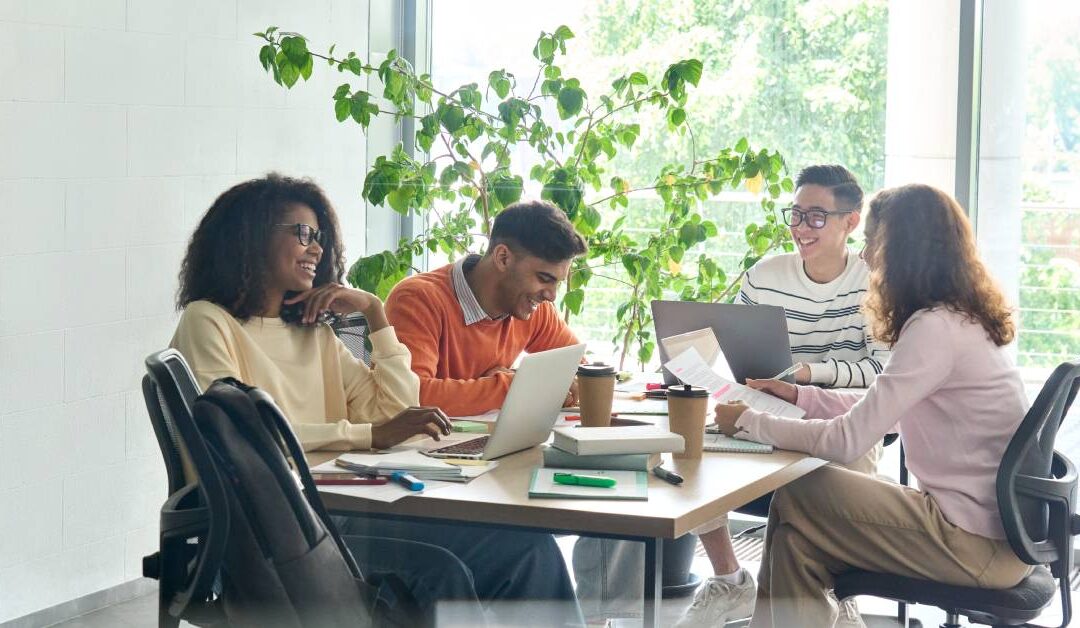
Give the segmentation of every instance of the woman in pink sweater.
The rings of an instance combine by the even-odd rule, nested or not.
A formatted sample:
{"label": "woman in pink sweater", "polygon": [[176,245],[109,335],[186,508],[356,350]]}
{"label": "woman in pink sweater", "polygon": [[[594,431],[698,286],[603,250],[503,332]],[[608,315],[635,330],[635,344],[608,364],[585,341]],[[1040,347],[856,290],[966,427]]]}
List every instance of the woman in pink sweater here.
{"label": "woman in pink sweater", "polygon": [[837,611],[827,595],[835,575],[856,568],[967,586],[1007,589],[1031,572],[1005,542],[994,489],[1001,456],[1029,406],[1019,376],[1004,347],[1015,337],[1009,307],[978,257],[970,223],[957,203],[944,192],[924,185],[910,185],[881,192],[870,204],[863,257],[872,270],[866,309],[876,336],[893,347],[890,362],[864,396],[772,381],[749,381],[750,385],[796,404],[807,412],[805,420],[781,418],[736,404],[716,406],[716,422],[724,433],[804,452],[842,464],[862,456],[889,431],[899,431],[918,490],[879,480],[830,464],[778,490],[772,504],[752,626],[833,626]]}

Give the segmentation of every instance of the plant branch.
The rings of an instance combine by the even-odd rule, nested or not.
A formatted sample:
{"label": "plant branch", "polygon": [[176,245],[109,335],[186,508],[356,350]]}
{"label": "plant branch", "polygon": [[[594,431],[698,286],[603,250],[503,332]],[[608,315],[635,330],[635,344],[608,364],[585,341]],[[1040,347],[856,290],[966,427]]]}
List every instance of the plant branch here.
{"label": "plant branch", "polygon": [[[392,65],[390,70],[414,82],[415,86],[421,86],[436,94],[450,102],[481,116],[485,117],[492,122],[501,121],[495,116],[480,109],[476,109],[464,103],[460,100],[438,89],[432,84],[424,81],[414,74],[403,71]],[[312,56],[337,65],[342,65],[342,61],[331,56],[309,51]],[[377,72],[379,68],[362,62],[361,69],[371,72]],[[270,40],[270,44],[280,48],[280,42]]]}
{"label": "plant branch", "polygon": [[626,281],[612,276],[595,273],[592,275],[603,279],[607,279],[627,286],[634,287],[635,284]]}
{"label": "plant branch", "polygon": [[645,97],[643,98],[639,98],[615,108],[603,115],[596,121],[594,126],[598,126],[602,122],[609,117],[618,112],[629,107],[648,101],[651,97]]}
{"label": "plant branch", "polygon": [[587,206],[597,205],[616,197],[627,196],[636,192],[658,189],[660,186],[648,186],[639,188],[632,189],[625,192],[618,192],[593,202],[587,203]]}
{"label": "plant branch", "polygon": [[625,359],[634,330],[634,324],[637,320],[638,312],[638,292],[640,288],[640,283],[633,286],[631,314],[629,320],[629,324],[627,324],[623,340],[623,344],[620,355],[619,370],[624,370]]}
{"label": "plant branch", "polygon": [[689,121],[685,121],[685,126],[688,130],[690,134],[691,146],[691,166],[688,175],[693,176],[697,165],[696,160],[697,149],[696,142],[696,137],[693,131],[692,126]]}
{"label": "plant branch", "polygon": [[583,156],[588,137],[593,127],[593,123],[595,112],[591,110],[589,112],[589,120],[585,131],[578,140],[579,146],[578,154],[574,163],[574,170],[576,171]]}

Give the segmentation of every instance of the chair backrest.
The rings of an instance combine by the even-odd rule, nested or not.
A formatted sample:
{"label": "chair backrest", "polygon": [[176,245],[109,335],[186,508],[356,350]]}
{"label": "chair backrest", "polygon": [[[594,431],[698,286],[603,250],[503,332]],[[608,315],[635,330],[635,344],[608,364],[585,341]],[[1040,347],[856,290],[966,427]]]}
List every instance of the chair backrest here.
{"label": "chair backrest", "polygon": [[1074,466],[1066,457],[1054,451],[1055,436],[1080,388],[1080,362],[1065,362],[1057,367],[1047,380],[1004,453],[997,477],[997,495],[1000,512],[1008,541],[1019,557],[1029,564],[1049,564],[1055,577],[1067,576],[1072,560],[1072,520],[1077,490],[1077,474]]}
{"label": "chair backrest", "polygon": [[[196,609],[209,598],[224,555],[229,526],[225,489],[218,474],[197,474],[194,470],[212,464],[210,453],[194,421],[193,410],[199,388],[183,356],[173,348],[149,355],[145,361],[147,374],[143,382],[144,396],[166,465],[171,494],[161,511],[161,560],[166,564],[162,568],[162,601],[174,618],[184,617],[191,606]],[[197,537],[197,544],[193,547],[189,541]],[[188,554],[194,548],[194,558]]]}
{"label": "chair backrest", "polygon": [[338,319],[331,323],[334,332],[356,358],[361,360],[370,367],[371,357],[370,348],[367,337],[368,331],[368,323],[361,313],[353,313]]}
{"label": "chair backrest", "polygon": [[177,420],[192,421],[192,404],[201,391],[190,369],[181,354],[174,349],[168,349],[148,356],[145,362],[148,372],[144,377],[142,384],[144,399],[166,468],[170,494],[175,493],[193,480],[192,471],[183,442],[177,427]]}

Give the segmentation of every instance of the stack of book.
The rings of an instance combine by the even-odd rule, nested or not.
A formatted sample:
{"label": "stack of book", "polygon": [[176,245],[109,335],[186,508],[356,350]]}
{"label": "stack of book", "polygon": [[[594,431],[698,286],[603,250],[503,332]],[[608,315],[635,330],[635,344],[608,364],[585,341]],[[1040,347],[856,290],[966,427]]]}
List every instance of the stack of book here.
{"label": "stack of book", "polygon": [[579,455],[573,454],[553,446],[544,445],[542,449],[544,467],[568,469],[642,471],[648,471],[662,462],[660,453]]}
{"label": "stack of book", "polygon": [[[624,499],[647,500],[647,472],[660,463],[660,452],[682,452],[685,440],[679,435],[651,425],[610,427],[563,427],[554,429],[552,445],[542,448],[544,467],[534,470],[529,491],[530,498]],[[615,481],[609,489],[575,485],[567,486],[553,477],[559,474],[563,475],[608,478]]]}

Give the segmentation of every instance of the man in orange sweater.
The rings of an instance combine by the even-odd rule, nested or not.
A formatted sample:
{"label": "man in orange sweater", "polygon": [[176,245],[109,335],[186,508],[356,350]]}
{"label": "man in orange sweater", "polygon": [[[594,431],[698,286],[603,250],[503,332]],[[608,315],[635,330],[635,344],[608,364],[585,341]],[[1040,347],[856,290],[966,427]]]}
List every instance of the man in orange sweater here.
{"label": "man in orange sweater", "polygon": [[[509,368],[523,351],[532,353],[578,343],[553,306],[558,286],[567,278],[573,259],[587,251],[583,240],[561,210],[543,201],[515,203],[499,214],[493,224],[487,252],[482,256],[473,254],[435,270],[406,278],[393,289],[386,302],[385,312],[399,339],[412,352],[412,369],[420,378],[420,405],[437,406],[454,417],[480,414],[502,406],[514,373]],[[576,405],[576,396],[572,390],[565,405]]]}

